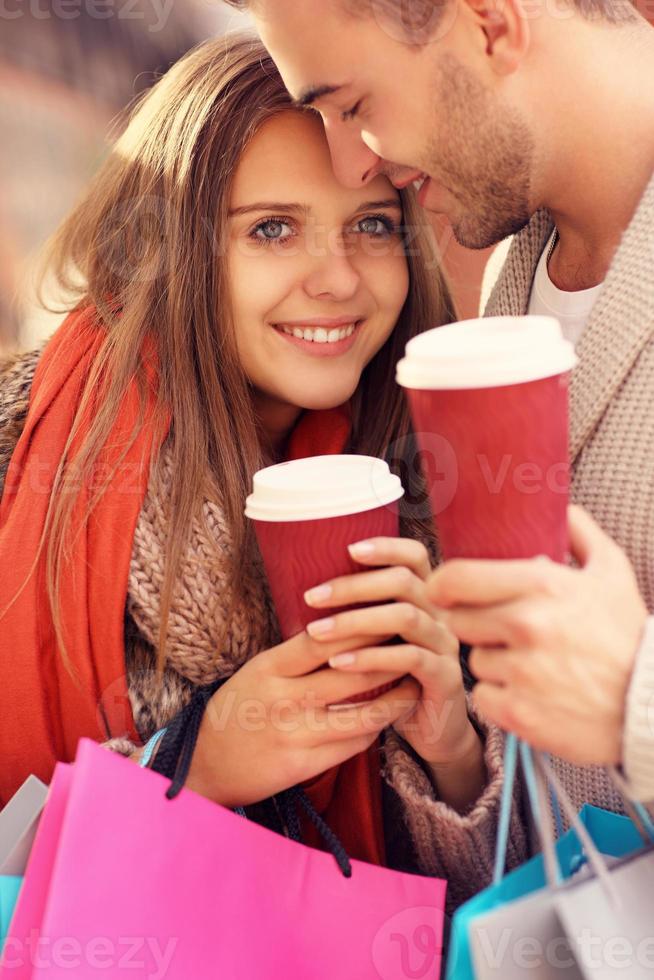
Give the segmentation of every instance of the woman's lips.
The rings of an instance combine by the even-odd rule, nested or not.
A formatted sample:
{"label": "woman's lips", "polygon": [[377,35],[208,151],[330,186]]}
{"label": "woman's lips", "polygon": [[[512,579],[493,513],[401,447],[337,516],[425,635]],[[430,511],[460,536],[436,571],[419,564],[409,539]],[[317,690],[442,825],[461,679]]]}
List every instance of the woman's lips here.
{"label": "woman's lips", "polygon": [[331,357],[341,355],[350,350],[355,342],[363,321],[356,321],[354,332],[348,337],[331,343],[327,342],[308,341],[284,332],[282,324],[274,326],[275,331],[281,339],[290,343],[305,353],[315,357]]}

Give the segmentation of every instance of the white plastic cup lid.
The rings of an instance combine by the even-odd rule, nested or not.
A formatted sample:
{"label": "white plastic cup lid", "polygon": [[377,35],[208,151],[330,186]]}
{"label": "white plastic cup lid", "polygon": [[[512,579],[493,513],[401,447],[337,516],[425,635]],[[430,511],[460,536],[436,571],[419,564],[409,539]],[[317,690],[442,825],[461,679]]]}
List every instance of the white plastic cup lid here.
{"label": "white plastic cup lid", "polygon": [[577,363],[573,345],[564,338],[559,321],[552,317],[542,316],[510,317],[506,316],[462,321],[426,331],[408,342],[404,358],[398,362],[396,377],[398,383],[404,388],[441,390],[479,388],[511,385],[547,378],[570,371]]}
{"label": "white plastic cup lid", "polygon": [[247,497],[245,513],[248,518],[259,521],[284,522],[336,517],[363,512],[390,504],[403,496],[404,491],[399,477],[391,473],[387,463],[379,458],[353,454],[310,457],[274,465],[258,471],[253,478],[253,492]]}

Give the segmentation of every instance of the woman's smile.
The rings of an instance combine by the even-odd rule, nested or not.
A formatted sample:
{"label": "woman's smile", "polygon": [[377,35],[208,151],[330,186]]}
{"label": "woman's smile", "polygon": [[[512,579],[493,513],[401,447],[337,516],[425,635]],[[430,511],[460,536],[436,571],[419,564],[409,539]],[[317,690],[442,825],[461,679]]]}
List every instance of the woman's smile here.
{"label": "woman's smile", "polygon": [[340,318],[332,320],[324,318],[304,321],[294,321],[272,324],[278,335],[285,341],[310,355],[320,357],[331,357],[340,355],[350,350],[354,344],[364,319]]}

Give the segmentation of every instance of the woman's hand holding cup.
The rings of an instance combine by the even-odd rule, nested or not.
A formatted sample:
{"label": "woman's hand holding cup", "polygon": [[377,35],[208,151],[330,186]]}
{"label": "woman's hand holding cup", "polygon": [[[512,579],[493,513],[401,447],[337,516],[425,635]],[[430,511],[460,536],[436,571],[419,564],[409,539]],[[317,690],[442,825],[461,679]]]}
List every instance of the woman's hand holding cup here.
{"label": "woman's hand holding cup", "polygon": [[354,706],[340,713],[326,707],[397,679],[397,671],[384,669],[342,673],[327,667],[329,657],[384,640],[384,635],[360,635],[343,630],[339,640],[317,642],[305,631],[251,658],[214,694],[205,712],[186,787],[230,808],[254,803],[315,776],[369,748],[384,727],[400,721],[403,715],[412,710],[419,695],[418,683],[410,677],[372,703]]}
{"label": "woman's hand holding cup", "polygon": [[[319,642],[332,643],[357,634],[368,638],[368,645],[330,656],[329,664],[342,674],[368,675],[368,689],[373,688],[379,675],[384,672],[398,678],[409,673],[420,686],[415,705],[392,724],[430,768],[442,799],[449,794],[450,782],[453,788],[452,805],[463,806],[483,788],[483,765],[481,743],[468,715],[457,639],[439,619],[439,612],[426,595],[426,581],[431,571],[428,552],[422,543],[410,539],[379,537],[350,547],[350,554],[357,563],[380,567],[371,571],[339,577],[305,594],[305,601],[314,608],[340,607],[360,603],[383,603],[347,611],[309,624],[308,631]],[[381,632],[387,638],[398,636],[406,642],[385,646],[375,645],[375,639]],[[348,713],[352,708],[339,708],[339,712]],[[390,693],[398,696],[401,686]]]}
{"label": "woman's hand holding cup", "polygon": [[[366,743],[371,745],[378,732],[392,724],[421,757],[434,777],[440,798],[460,809],[481,795],[485,779],[481,743],[468,717],[457,641],[445,628],[427,596],[425,582],[431,570],[427,549],[415,540],[399,538],[399,500],[403,494],[402,484],[383,459],[348,454],[300,459],[264,469],[253,476],[253,492],[246,501],[246,514],[253,521],[282,634],[288,638],[302,633],[325,651],[316,665],[342,653],[351,655],[311,677],[313,687],[322,673],[326,689],[332,682],[357,679],[357,690],[368,703],[350,704],[355,691],[333,691],[322,709],[344,733],[365,721],[376,733]],[[374,547],[366,555],[353,542]],[[374,690],[384,683],[395,682],[393,689]],[[381,645],[397,637],[405,642],[395,645]],[[361,566],[367,564],[378,568],[362,573]],[[345,759],[355,754],[353,739]]]}

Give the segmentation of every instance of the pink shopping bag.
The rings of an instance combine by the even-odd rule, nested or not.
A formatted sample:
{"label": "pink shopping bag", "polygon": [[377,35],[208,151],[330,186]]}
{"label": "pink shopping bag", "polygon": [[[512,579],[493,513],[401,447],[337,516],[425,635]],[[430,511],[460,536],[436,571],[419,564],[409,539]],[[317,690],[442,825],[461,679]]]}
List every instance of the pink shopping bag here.
{"label": "pink shopping bag", "polygon": [[352,878],[345,878],[330,855],[293,842],[185,789],[174,801],[165,797],[168,780],[83,738],[73,766],[58,765],[37,836],[0,969],[1,980],[138,977],[161,980],[404,980],[408,977],[438,980],[440,969],[446,883],[442,880],[392,871],[352,860]]}

